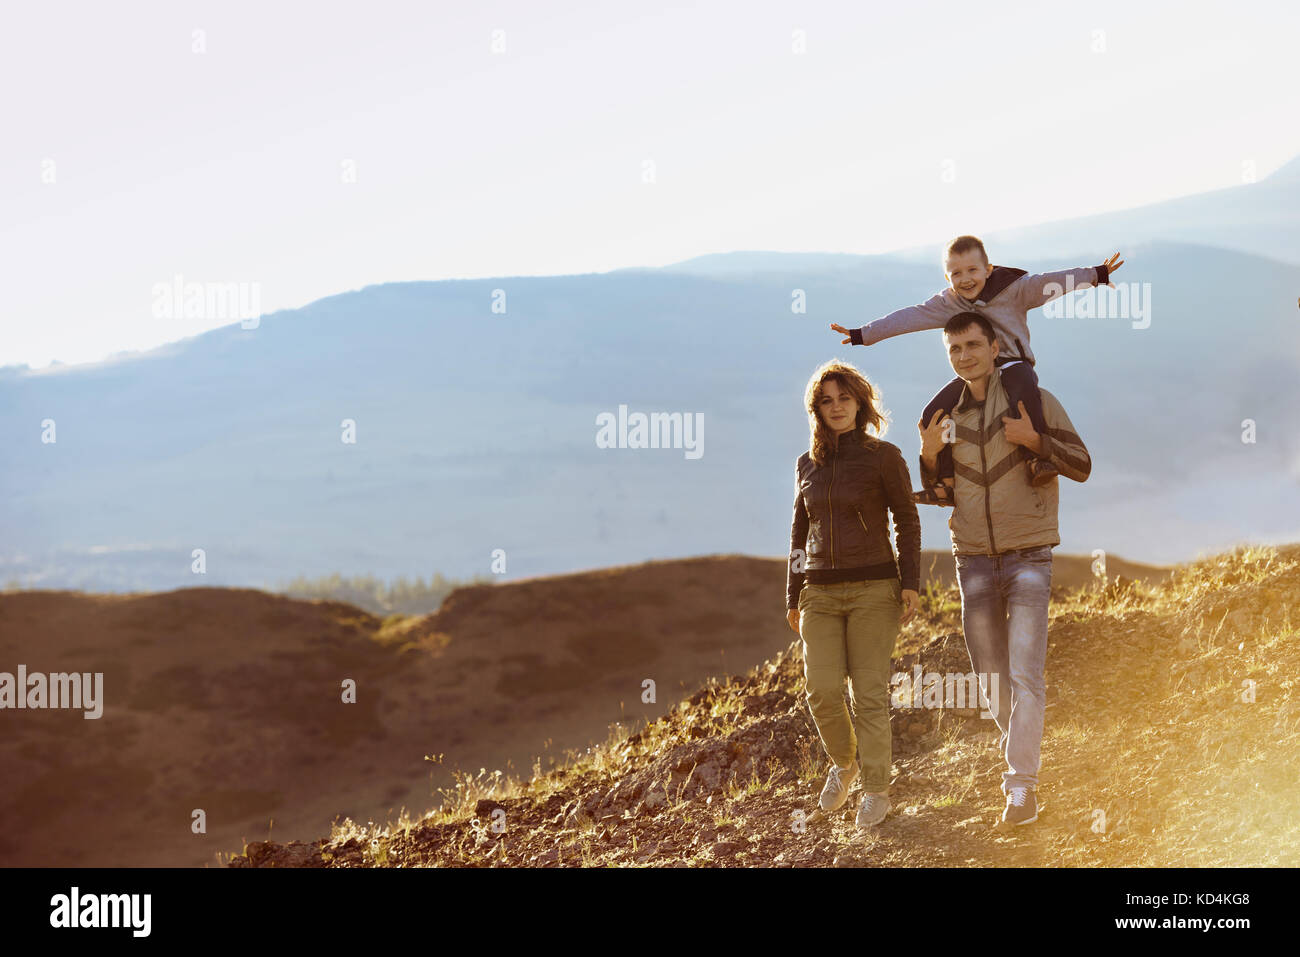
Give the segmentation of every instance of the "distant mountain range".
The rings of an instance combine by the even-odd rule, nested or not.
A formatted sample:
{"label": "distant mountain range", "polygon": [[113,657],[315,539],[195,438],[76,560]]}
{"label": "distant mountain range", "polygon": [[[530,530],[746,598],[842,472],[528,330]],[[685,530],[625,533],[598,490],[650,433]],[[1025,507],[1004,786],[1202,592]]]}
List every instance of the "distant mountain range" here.
{"label": "distant mountain range", "polygon": [[[795,460],[809,439],[801,391],[816,365],[835,355],[859,365],[879,386],[895,420],[889,435],[916,470],[916,418],[927,399],[951,376],[937,331],[900,337],[869,348],[842,346],[828,323],[855,326],[937,292],[944,280],[936,265],[897,256],[740,253],[602,274],[383,284],[265,316],[256,330],[230,325],[147,353],[84,366],[0,369],[0,579],[41,587],[154,590],[203,584],[269,586],[301,574],[470,575],[493,572],[493,555],[505,555],[505,579],[707,553],[781,555],[787,547]],[[1033,269],[1094,264],[1119,249],[1127,262],[1115,280],[1136,285],[1151,310],[1147,327],[1129,318],[1031,318],[1041,383],[1061,399],[1092,452],[1095,472],[1087,484],[1062,483],[1062,550],[1087,554],[1098,548],[1143,561],[1172,562],[1248,540],[1277,542],[1300,539],[1300,510],[1290,505],[1300,484],[1300,341],[1295,301],[1300,292],[1300,176],[1295,162],[1260,183],[1023,232],[1021,239],[991,242],[994,260]],[[703,414],[702,457],[692,459],[681,448],[599,448],[598,415]],[[947,547],[946,512],[923,508],[924,546]],[[205,550],[206,576],[192,574],[193,549]],[[493,313],[494,290],[504,290],[506,314]],[[47,419],[55,423],[57,443],[41,443]],[[342,442],[345,419],[355,423],[356,444]],[[1242,442],[1245,419],[1254,420],[1255,442]],[[791,311],[798,290],[806,299],[806,313]]]}
{"label": "distant mountain range", "polygon": [[[1296,229],[1300,202],[1300,156],[1259,181],[1127,209],[1013,229],[984,232],[973,229],[986,243],[990,256],[997,262],[1055,259],[1066,260],[1084,250],[1104,250],[1106,256],[1121,246],[1152,243],[1189,243],[1248,253],[1293,264],[1300,264],[1300,229]],[[737,252],[700,256],[664,268],[699,275],[731,276],[794,269],[801,271],[850,271],[859,269],[866,257],[841,253]],[[943,237],[935,243],[898,250],[892,256],[929,265],[939,262],[943,246],[951,237]]]}

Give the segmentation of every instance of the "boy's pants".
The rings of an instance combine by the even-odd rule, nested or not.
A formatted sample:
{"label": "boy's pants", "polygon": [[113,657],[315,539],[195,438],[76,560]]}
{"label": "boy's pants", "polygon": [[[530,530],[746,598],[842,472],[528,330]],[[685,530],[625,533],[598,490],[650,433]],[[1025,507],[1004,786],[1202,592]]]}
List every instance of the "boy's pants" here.
{"label": "boy's pants", "polygon": [[[1041,435],[1048,432],[1043,413],[1036,372],[1030,362],[1016,361],[1001,366],[1001,379],[1010,403],[1008,417],[1019,418],[1018,402],[1023,401],[1036,431]],[[922,421],[927,427],[937,410],[942,410],[949,415],[960,398],[964,382],[961,378],[953,378],[928,404],[922,414]],[[945,442],[937,455],[937,475],[939,479],[954,477],[954,470],[951,444]],[[1021,457],[1028,461],[1034,454],[1020,446]]]}
{"label": "boy's pants", "polygon": [[[1052,569],[1052,545],[993,555],[956,555],[956,566],[961,598],[962,625],[973,671],[978,675],[982,694],[1002,733],[999,744],[1009,769],[1003,776],[1002,791],[1017,786],[1037,787],[1045,704],[1045,664]],[[996,680],[995,693],[989,691]]]}
{"label": "boy's pants", "polygon": [[[860,781],[865,792],[883,793],[889,790],[892,760],[889,705],[891,656],[900,630],[899,617],[902,609],[900,580],[893,578],[819,585],[805,582],[798,601],[808,703],[826,754],[839,767],[849,767],[856,756],[860,766]],[[844,681],[849,678],[853,709],[852,718],[845,700]]]}

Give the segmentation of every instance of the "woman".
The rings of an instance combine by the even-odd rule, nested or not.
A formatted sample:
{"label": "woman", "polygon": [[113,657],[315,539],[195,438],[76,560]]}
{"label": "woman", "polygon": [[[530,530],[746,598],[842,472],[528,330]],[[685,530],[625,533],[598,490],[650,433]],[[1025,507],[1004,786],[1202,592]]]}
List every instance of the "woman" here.
{"label": "woman", "polygon": [[[879,824],[889,811],[888,788],[891,776],[889,693],[891,655],[901,625],[912,618],[918,607],[920,528],[909,472],[898,447],[881,439],[886,427],[877,392],[859,369],[838,361],[829,361],[815,371],[804,393],[811,431],[810,449],[797,459],[790,562],[787,581],[788,622],[803,641],[807,700],[831,766],[819,803],[824,812],[836,811],[846,802],[849,786],[860,774],[863,794],[856,821],[861,828]],[[897,565],[890,543],[887,510],[892,513],[897,547]],[[853,708],[852,717],[845,703],[844,680],[850,680]]]}

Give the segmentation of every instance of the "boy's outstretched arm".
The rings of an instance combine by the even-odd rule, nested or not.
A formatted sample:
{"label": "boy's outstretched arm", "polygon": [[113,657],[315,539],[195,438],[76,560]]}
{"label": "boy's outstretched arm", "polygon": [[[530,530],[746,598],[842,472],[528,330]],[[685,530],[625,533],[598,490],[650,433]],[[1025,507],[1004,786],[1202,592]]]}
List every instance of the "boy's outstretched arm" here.
{"label": "boy's outstretched arm", "polygon": [[1110,285],[1108,276],[1124,264],[1117,253],[1096,267],[1084,267],[1022,276],[1013,286],[1018,301],[1025,310],[1036,308],[1072,290],[1092,286]]}
{"label": "boy's outstretched arm", "polygon": [[923,303],[903,308],[871,322],[857,329],[850,329],[832,322],[831,329],[847,337],[842,340],[842,344],[870,345],[883,339],[910,332],[941,328],[958,310],[945,299],[941,292]]}

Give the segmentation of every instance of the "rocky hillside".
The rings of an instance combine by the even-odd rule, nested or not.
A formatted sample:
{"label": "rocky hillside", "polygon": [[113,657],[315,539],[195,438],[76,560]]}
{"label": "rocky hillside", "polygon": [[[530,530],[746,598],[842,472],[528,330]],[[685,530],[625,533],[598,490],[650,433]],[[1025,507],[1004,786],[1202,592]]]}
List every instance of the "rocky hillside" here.
{"label": "rocky hillside", "polygon": [[[439,807],[424,815],[379,823],[347,820],[315,843],[248,843],[229,866],[1133,866],[1297,865],[1300,861],[1300,800],[1294,756],[1300,751],[1300,702],[1294,685],[1300,670],[1300,546],[1245,549],[1182,567],[1161,583],[1113,580],[1103,587],[1057,588],[1049,634],[1047,713],[1038,823],[1009,833],[996,826],[1003,805],[993,724],[969,710],[894,710],[894,812],[872,835],[862,836],[852,822],[858,794],[829,819],[814,812],[826,764],[804,701],[798,641],[746,674],[714,679],[668,714],[640,728],[616,727],[605,745],[572,753],[566,765],[517,779],[497,771],[459,776]],[[909,624],[899,645],[895,670],[968,671],[954,589],[927,592],[923,619]]]}

